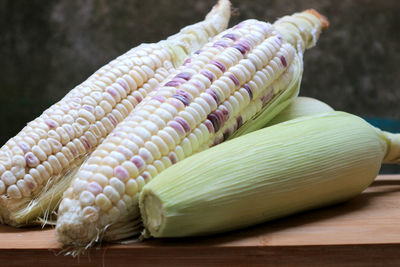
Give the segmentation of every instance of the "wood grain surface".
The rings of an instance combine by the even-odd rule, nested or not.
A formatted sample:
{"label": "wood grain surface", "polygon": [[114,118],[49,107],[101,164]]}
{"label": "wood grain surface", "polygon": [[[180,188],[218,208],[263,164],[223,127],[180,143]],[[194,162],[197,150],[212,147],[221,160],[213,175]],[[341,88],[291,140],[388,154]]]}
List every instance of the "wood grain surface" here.
{"label": "wood grain surface", "polygon": [[54,232],[51,228],[43,229],[38,228],[18,229],[0,225],[0,266],[164,266],[286,266],[400,266],[400,175],[382,175],[366,190],[362,194],[348,202],[325,208],[302,213],[271,222],[238,231],[202,238],[151,240],[126,244],[109,244],[99,248],[94,248],[78,258],[67,256],[55,239]]}

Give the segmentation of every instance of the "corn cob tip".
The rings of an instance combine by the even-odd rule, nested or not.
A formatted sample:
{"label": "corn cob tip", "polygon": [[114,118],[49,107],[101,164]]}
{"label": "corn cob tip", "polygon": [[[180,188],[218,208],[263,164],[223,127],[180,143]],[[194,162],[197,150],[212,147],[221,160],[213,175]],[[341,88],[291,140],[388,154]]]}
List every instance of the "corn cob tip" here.
{"label": "corn cob tip", "polygon": [[232,6],[229,0],[219,0],[212,8],[210,12],[206,15],[206,20],[213,16],[218,15],[225,15],[230,16],[230,13]]}
{"label": "corn cob tip", "polygon": [[303,12],[305,12],[309,13],[313,15],[318,18],[321,22],[322,26],[322,29],[327,29],[330,25],[330,23],[326,17],[314,9],[308,9]]}

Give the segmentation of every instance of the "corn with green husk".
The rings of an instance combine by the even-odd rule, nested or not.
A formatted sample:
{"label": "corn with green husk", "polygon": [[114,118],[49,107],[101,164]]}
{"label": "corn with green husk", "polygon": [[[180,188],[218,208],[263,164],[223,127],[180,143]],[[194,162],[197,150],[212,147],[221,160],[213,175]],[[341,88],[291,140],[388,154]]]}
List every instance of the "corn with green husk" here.
{"label": "corn with green husk", "polygon": [[[276,116],[271,120],[268,121],[264,127],[268,127],[277,124],[281,122],[288,121],[300,117],[306,116],[333,111],[333,108],[327,104],[321,101],[314,98],[306,97],[297,97],[282,111]],[[262,116],[258,119],[262,120]]]}
{"label": "corn with green husk", "polygon": [[116,240],[140,233],[142,228],[138,204],[138,194],[146,183],[172,165],[196,153],[222,142],[244,123],[262,110],[270,108],[269,104],[292,99],[297,94],[303,68],[302,59],[303,49],[313,46],[323,27],[327,27],[327,21],[315,11],[308,10],[280,20],[273,25],[255,20],[247,20],[220,34],[186,60],[178,73],[150,95],[109,135],[77,173],[73,183],[65,192],[59,208],[56,231],[58,240],[66,245],[87,246],[102,240]]}
{"label": "corn with green husk", "polygon": [[49,108],[42,115],[31,122],[19,133],[8,141],[0,150],[0,219],[5,223],[17,226],[33,223],[40,216],[45,216],[53,210],[59,202],[63,192],[69,185],[74,173],[86,158],[123,119],[127,117],[136,105],[162,81],[175,71],[175,67],[180,66],[187,55],[203,46],[209,38],[226,29],[230,16],[230,4],[228,0],[220,0],[204,21],[185,27],[178,33],[164,40],[154,44],[143,44],[129,51],[98,70],[84,82],[73,89],[60,101]]}
{"label": "corn with green husk", "polygon": [[382,163],[399,163],[400,153],[400,137],[373,127],[359,117],[342,112],[333,111],[316,115],[303,117],[271,126],[235,139],[188,158],[166,170],[144,187],[140,196],[140,207],[145,227],[145,236],[162,237],[177,237],[213,234],[241,228],[307,210],[344,201],[357,195],[373,182],[378,173]]}

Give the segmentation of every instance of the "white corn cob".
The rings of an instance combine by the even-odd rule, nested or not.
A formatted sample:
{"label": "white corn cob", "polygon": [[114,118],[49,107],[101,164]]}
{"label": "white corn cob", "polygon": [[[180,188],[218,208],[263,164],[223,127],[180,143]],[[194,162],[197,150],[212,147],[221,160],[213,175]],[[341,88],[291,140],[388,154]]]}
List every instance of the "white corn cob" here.
{"label": "white corn cob", "polygon": [[27,224],[54,206],[58,201],[61,188],[51,191],[59,181],[62,185],[68,184],[63,179],[66,173],[80,165],[85,158],[133,109],[140,101],[181,64],[186,56],[200,47],[210,38],[226,28],[230,17],[230,4],[228,0],[220,0],[203,21],[184,28],[178,33],[163,41],[153,44],[143,44],[129,51],[98,70],[84,82],[73,89],[60,101],[49,108],[39,117],[30,123],[19,133],[8,141],[0,150],[0,218],[6,223],[14,225]]}
{"label": "white corn cob", "polygon": [[[138,194],[145,184],[165,169],[191,155],[221,142],[228,137],[242,124],[263,108],[272,99],[279,96],[293,80],[299,81],[302,71],[301,50],[284,40],[273,25],[255,20],[248,20],[219,35],[185,61],[178,74],[146,98],[104,141],[80,169],[69,189],[65,192],[58,211],[57,232],[58,240],[67,245],[87,246],[97,241],[121,239],[138,233],[141,228],[140,222],[134,220],[139,217],[138,202]],[[306,12],[300,16],[295,14],[295,20],[304,20],[311,25],[307,28],[309,35],[320,31],[325,20],[314,19],[314,13]],[[293,32],[297,34],[298,29]]]}

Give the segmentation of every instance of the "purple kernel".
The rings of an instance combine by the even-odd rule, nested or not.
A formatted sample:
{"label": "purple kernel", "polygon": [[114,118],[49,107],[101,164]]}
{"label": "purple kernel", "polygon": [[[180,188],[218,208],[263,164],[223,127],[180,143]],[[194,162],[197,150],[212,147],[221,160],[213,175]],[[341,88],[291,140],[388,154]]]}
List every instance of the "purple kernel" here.
{"label": "purple kernel", "polygon": [[225,106],[221,106],[220,109],[222,112],[224,116],[224,120],[226,121],[229,116],[229,112],[227,108]]}
{"label": "purple kernel", "polygon": [[169,126],[175,130],[178,134],[183,136],[184,134],[185,136],[185,130],[181,124],[175,121],[170,121],[169,123],[168,121],[168,126]]}
{"label": "purple kernel", "polygon": [[139,156],[136,155],[134,156],[130,159],[131,162],[135,164],[139,171],[140,172],[144,169],[145,165],[145,161]]}
{"label": "purple kernel", "polygon": [[222,41],[218,41],[213,44],[213,47],[219,47],[217,46],[221,47],[226,48],[228,47],[228,44],[224,41],[220,40]]}
{"label": "purple kernel", "polygon": [[231,134],[229,130],[227,129],[228,130],[224,131],[223,136],[223,141],[227,140],[230,136]]}
{"label": "purple kernel", "polygon": [[91,145],[87,139],[86,137],[82,136],[80,139],[84,146],[87,151],[89,151],[91,149]]}
{"label": "purple kernel", "polygon": [[211,95],[216,102],[218,106],[220,104],[220,100],[218,96],[215,91],[211,89],[207,89],[206,92],[207,93]]}
{"label": "purple kernel", "polygon": [[242,39],[239,44],[247,51],[250,51],[251,49],[251,43],[247,40],[249,39]]}
{"label": "purple kernel", "polygon": [[222,124],[226,121],[224,121],[224,116],[221,110],[218,109],[214,111],[214,113],[218,118],[220,122],[220,127],[224,125]]}
{"label": "purple kernel", "polygon": [[106,90],[108,93],[114,97],[117,97],[119,94],[118,93],[114,88],[108,87]]}
{"label": "purple kernel", "polygon": [[162,103],[165,102],[166,98],[165,97],[160,95],[155,95],[157,96],[153,96],[152,99],[155,100],[156,100]]}
{"label": "purple kernel", "polygon": [[280,59],[283,66],[286,67],[287,65],[287,63],[285,58],[282,54],[282,56],[280,56]]}
{"label": "purple kernel", "polygon": [[177,82],[179,81],[171,80],[173,81],[170,81],[165,84],[164,85],[164,86],[177,87],[182,83]]}
{"label": "purple kernel", "polygon": [[25,154],[27,152],[30,151],[30,147],[27,143],[22,141],[23,142],[19,142],[18,145],[22,150]]}
{"label": "purple kernel", "polygon": [[51,119],[46,119],[45,122],[48,126],[50,129],[55,129],[58,125],[59,124],[55,121]]}
{"label": "purple kernel", "polygon": [[142,173],[142,175],[143,179],[147,180],[148,178],[149,180],[150,176],[147,172],[146,172]]}
{"label": "purple kernel", "polygon": [[176,92],[176,94],[182,95],[183,96],[189,100],[193,98],[191,94],[190,93],[186,91],[181,89],[177,89]]}
{"label": "purple kernel", "polygon": [[214,74],[211,72],[207,70],[203,70],[199,73],[203,75],[211,81],[209,82],[213,82],[215,79],[216,78]]}
{"label": "purple kernel", "polygon": [[143,97],[141,95],[135,94],[135,96],[134,96],[136,101],[139,103],[143,100]]}
{"label": "purple kernel", "polygon": [[174,120],[181,125],[186,133],[189,133],[191,131],[191,127],[190,126],[185,119],[184,119],[180,117],[176,117]]}
{"label": "purple kernel", "polygon": [[95,195],[96,195],[102,192],[103,190],[103,188],[96,182],[90,182],[87,186],[87,190]]}
{"label": "purple kernel", "polygon": [[240,83],[238,79],[237,79],[235,75],[231,74],[229,74],[229,77],[233,82],[236,86],[240,86]]}
{"label": "purple kernel", "polygon": [[239,128],[243,125],[243,121],[242,116],[238,116],[236,120],[237,126],[237,128]]}
{"label": "purple kernel", "polygon": [[214,133],[215,132],[214,129],[212,122],[209,120],[205,120],[204,123],[210,133]]}
{"label": "purple kernel", "polygon": [[168,156],[172,164],[174,164],[178,162],[178,160],[177,156],[175,152],[170,152]]}
{"label": "purple kernel", "polygon": [[130,90],[129,86],[126,81],[122,79],[118,79],[117,82],[117,83],[123,87],[126,92],[129,92]]}
{"label": "purple kernel", "polygon": [[261,97],[262,104],[263,108],[269,101],[273,96],[273,94],[274,90],[272,88],[267,94]]}
{"label": "purple kernel", "polygon": [[236,41],[238,38],[235,34],[229,33],[224,35],[221,37],[225,38],[232,39],[230,40]]}
{"label": "purple kernel", "polygon": [[31,152],[29,152],[25,154],[25,158],[27,166],[32,167],[32,168],[37,166],[40,163],[38,158]]}
{"label": "purple kernel", "polygon": [[253,93],[251,88],[249,84],[247,84],[247,83],[243,85],[243,88],[248,92],[250,100],[254,99],[253,98]]}
{"label": "purple kernel", "polygon": [[188,58],[184,61],[183,66],[185,66],[190,63],[191,63],[191,58]]}
{"label": "purple kernel", "polygon": [[217,67],[223,72],[227,71],[226,70],[226,68],[224,64],[219,61],[215,60],[211,60],[210,63],[211,64],[215,65]]}
{"label": "purple kernel", "polygon": [[108,114],[107,117],[111,122],[114,126],[117,126],[118,122],[114,116],[113,114]]}
{"label": "purple kernel", "polygon": [[204,50],[200,49],[196,51],[195,50],[194,54],[199,54]]}
{"label": "purple kernel", "polygon": [[88,105],[84,105],[83,108],[88,111],[92,113],[94,113],[94,110],[93,106]]}
{"label": "purple kernel", "polygon": [[240,51],[242,55],[246,54],[246,49],[240,44],[236,44],[232,46],[234,48]]}
{"label": "purple kernel", "polygon": [[181,73],[180,73],[175,76],[175,78],[179,78],[183,79],[187,81],[191,78],[191,75],[189,73],[183,72]]}
{"label": "purple kernel", "polygon": [[124,181],[129,178],[129,173],[125,168],[121,166],[118,166],[114,168],[114,175],[119,179],[122,181]]}
{"label": "purple kernel", "polygon": [[168,102],[172,105],[178,110],[182,109],[184,107],[184,103],[183,105],[182,101],[179,100],[179,102],[175,97],[175,96],[174,94],[172,98],[169,98]]}
{"label": "purple kernel", "polygon": [[172,97],[177,99],[181,101],[185,106],[188,106],[189,104],[188,98],[187,100],[186,97],[182,95],[176,94],[172,96]]}
{"label": "purple kernel", "polygon": [[213,113],[212,113],[208,115],[207,118],[212,124],[215,132],[217,132],[219,130],[220,126],[220,121],[218,117],[218,116]]}
{"label": "purple kernel", "polygon": [[180,83],[178,84],[183,84],[187,82],[186,80],[178,77],[174,77],[173,80],[174,81]]}

